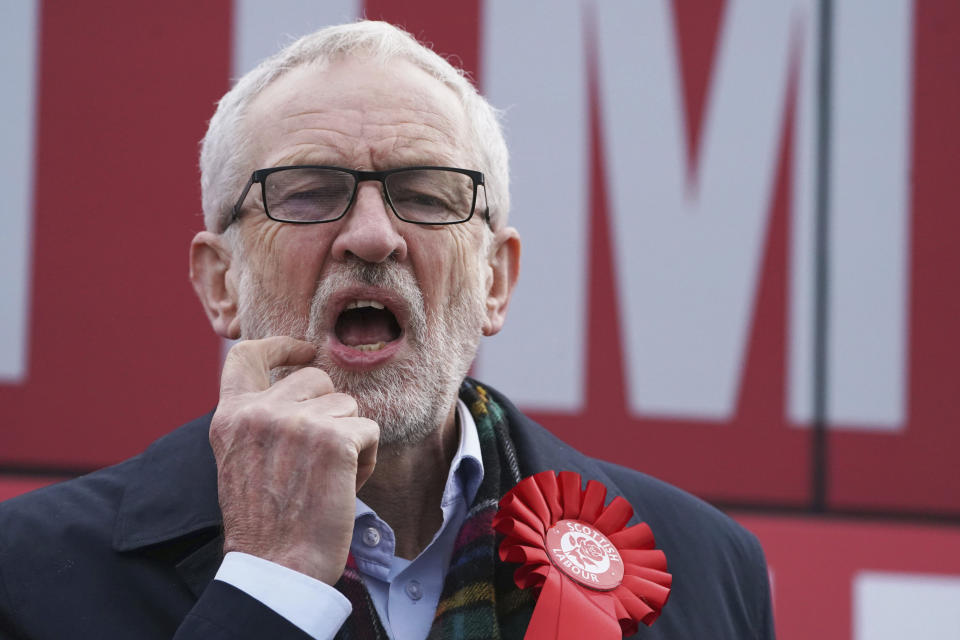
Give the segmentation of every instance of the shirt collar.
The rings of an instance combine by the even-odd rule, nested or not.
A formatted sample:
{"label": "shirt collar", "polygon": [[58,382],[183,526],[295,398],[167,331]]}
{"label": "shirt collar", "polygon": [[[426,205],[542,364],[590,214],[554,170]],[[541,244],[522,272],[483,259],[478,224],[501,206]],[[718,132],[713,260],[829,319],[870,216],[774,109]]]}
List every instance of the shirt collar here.
{"label": "shirt collar", "polygon": [[444,493],[446,497],[446,493],[451,490],[452,483],[450,479],[459,484],[458,492],[462,493],[468,508],[473,502],[484,476],[484,469],[482,459],[482,452],[476,425],[472,415],[463,401],[458,399],[457,404],[457,413],[460,429],[458,449],[451,464],[451,470]]}

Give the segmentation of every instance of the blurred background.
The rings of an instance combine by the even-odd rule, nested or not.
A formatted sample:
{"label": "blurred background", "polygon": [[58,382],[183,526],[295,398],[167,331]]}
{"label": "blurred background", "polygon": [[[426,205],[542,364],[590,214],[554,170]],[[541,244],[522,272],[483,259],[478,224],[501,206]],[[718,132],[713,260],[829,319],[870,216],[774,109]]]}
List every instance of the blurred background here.
{"label": "blurred background", "polygon": [[236,77],[298,34],[362,16],[392,20],[463,67],[504,115],[512,157],[513,222],[525,240],[521,278],[505,331],[483,345],[474,375],[500,389],[556,434],[588,453],[659,476],[719,505],[761,538],[770,565],[780,639],[960,639],[960,268],[957,172],[960,163],[960,4],[953,0],[601,1],[417,0],[84,2],[6,2],[0,32],[0,167],[3,179],[0,244],[0,499],[118,461],[215,405],[223,346],[208,325],[187,281],[187,244],[201,226],[197,148],[215,103]]}

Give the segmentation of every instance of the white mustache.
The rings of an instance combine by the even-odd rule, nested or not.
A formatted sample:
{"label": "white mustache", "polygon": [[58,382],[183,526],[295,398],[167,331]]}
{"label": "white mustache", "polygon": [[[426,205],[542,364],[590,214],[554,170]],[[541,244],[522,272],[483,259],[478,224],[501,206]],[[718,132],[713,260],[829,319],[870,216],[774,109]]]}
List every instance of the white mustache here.
{"label": "white mustache", "polygon": [[422,344],[427,330],[426,312],[422,292],[412,271],[393,261],[378,263],[369,263],[356,259],[336,264],[320,283],[311,302],[310,321],[308,339],[319,335],[323,318],[323,310],[329,306],[333,297],[341,290],[358,285],[371,286],[389,291],[402,299],[407,307],[407,325],[404,329],[408,339],[416,345]]}

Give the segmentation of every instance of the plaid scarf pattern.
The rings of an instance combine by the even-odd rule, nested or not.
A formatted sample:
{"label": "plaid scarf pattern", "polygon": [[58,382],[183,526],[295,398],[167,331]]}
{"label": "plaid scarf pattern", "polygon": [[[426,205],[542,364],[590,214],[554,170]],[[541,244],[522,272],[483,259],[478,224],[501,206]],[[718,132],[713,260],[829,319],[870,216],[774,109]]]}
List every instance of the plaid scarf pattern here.
{"label": "plaid scarf pattern", "polygon": [[[486,389],[468,378],[461,387],[460,396],[470,411],[476,424],[482,452],[484,477],[455,541],[448,571],[428,638],[432,640],[519,640],[524,636],[536,601],[530,592],[517,588],[513,580],[513,566],[502,563],[497,556],[498,536],[491,527],[500,497],[521,480],[516,453],[511,440],[503,409],[490,398]],[[335,587],[352,602],[353,610],[336,637],[340,640],[380,640],[388,637],[351,556],[343,575]]]}

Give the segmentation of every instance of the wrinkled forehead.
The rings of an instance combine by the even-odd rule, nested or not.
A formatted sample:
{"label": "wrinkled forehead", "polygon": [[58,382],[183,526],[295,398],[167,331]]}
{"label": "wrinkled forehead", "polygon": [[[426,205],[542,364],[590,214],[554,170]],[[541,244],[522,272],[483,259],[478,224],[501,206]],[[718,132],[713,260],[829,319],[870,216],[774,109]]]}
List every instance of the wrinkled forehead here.
{"label": "wrinkled forehead", "polygon": [[321,65],[316,63],[306,64],[290,70],[263,90],[250,104],[245,119],[249,156],[255,168],[293,162],[337,163],[352,168],[384,169],[406,164],[438,164],[473,167],[474,159],[464,107],[454,91],[409,61],[398,59],[387,61],[350,57]]}

